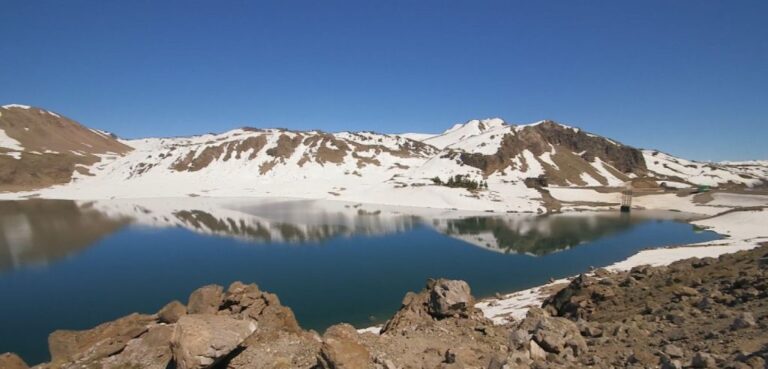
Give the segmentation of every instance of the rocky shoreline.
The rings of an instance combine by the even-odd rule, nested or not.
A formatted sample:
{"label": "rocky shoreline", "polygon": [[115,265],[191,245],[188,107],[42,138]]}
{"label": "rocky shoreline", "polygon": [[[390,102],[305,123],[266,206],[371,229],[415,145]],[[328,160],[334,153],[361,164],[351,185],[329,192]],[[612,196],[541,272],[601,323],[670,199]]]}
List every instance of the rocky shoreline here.
{"label": "rocky shoreline", "polygon": [[[551,295],[537,308],[530,308],[524,318],[495,324],[477,308],[469,287],[464,281],[430,280],[420,293],[407,293],[398,312],[385,324],[380,334],[358,332],[349,324],[330,326],[323,335],[301,329],[290,308],[281,305],[277,296],[237,281],[225,290],[219,286],[205,286],[193,292],[186,305],[174,300],[154,315],[133,314],[85,331],[55,331],[48,340],[53,361],[35,367],[42,369],[87,368],[197,368],[384,368],[613,368],[766,368],[768,357],[768,243],[756,248],[714,258],[691,258],[660,267],[638,266],[626,271],[613,272],[603,269],[578,277]],[[0,355],[0,369],[28,368],[22,360],[13,354]]]}

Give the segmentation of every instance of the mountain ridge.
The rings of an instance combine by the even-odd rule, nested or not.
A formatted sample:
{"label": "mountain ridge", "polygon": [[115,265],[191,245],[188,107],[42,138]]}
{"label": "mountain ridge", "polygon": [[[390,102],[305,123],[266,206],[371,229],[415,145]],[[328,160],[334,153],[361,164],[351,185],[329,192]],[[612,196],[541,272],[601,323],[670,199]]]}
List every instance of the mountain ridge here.
{"label": "mountain ridge", "polygon": [[[89,129],[61,115],[38,108],[13,105],[0,108],[0,143],[0,160],[15,165],[15,171],[0,171],[0,187],[3,197],[35,196],[61,198],[86,198],[194,196],[280,196],[334,199],[387,204],[502,211],[548,211],[546,186],[619,188],[629,182],[648,187],[695,187],[700,185],[740,187],[761,186],[768,182],[768,171],[762,162],[720,164],[691,161],[652,150],[643,150],[573,127],[547,120],[524,125],[512,125],[499,118],[473,120],[452,126],[441,134],[381,134],[369,131],[328,133],[319,130],[299,131],[285,129],[244,127],[217,134],[164,138],[118,139],[102,131]],[[65,135],[49,134],[44,142],[19,130],[20,122],[37,131],[41,126],[53,131],[73,126],[84,133],[71,144]],[[34,174],[51,170],[44,165],[53,166],[60,175],[56,181],[35,181]],[[460,187],[473,182],[487,184],[487,188],[453,188],[444,184],[450,179]],[[38,157],[47,158],[50,163],[19,165]],[[86,161],[59,163],[72,156],[90,158]],[[79,149],[62,154],[62,150],[76,144]],[[62,148],[57,150],[39,151],[48,146]]]}

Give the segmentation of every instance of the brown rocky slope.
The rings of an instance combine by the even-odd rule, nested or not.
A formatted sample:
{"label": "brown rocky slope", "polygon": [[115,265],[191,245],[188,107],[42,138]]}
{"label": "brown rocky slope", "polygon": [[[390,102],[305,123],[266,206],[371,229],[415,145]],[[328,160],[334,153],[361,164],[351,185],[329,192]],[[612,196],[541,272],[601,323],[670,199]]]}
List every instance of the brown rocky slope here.
{"label": "brown rocky slope", "polygon": [[[281,305],[275,295],[261,291],[255,286],[234,282],[226,291],[220,286],[206,286],[194,292],[186,305],[173,301],[155,315],[134,314],[86,331],[56,331],[49,338],[52,362],[38,366],[42,368],[338,368],[511,368],[768,368],[768,244],[752,250],[711,258],[682,260],[665,267],[638,267],[626,272],[610,273],[602,269],[573,279],[571,283],[545,301],[542,308],[532,308],[524,319],[504,325],[494,325],[477,310],[468,285],[464,281],[430,280],[423,292],[406,294],[401,309],[386,323],[381,334],[359,333],[347,323],[333,326],[322,335],[300,329],[290,309]],[[0,355],[0,368],[23,368],[27,367],[13,354]]]}
{"label": "brown rocky slope", "polygon": [[89,129],[71,119],[43,109],[18,105],[7,105],[0,108],[0,133],[9,138],[6,145],[0,145],[0,191],[15,191],[46,187],[55,184],[69,183],[75,170],[85,175],[89,174],[86,167],[101,161],[99,155],[123,155],[133,149],[109,134]]}

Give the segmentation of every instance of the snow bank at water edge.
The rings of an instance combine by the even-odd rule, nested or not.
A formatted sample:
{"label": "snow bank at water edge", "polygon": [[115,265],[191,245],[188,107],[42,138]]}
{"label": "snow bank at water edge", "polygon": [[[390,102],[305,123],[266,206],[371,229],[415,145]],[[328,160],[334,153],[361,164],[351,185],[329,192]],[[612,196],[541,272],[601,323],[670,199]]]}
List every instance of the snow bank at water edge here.
{"label": "snow bank at water edge", "polygon": [[[720,255],[755,248],[761,243],[768,242],[768,211],[762,209],[750,211],[735,211],[692,223],[698,226],[702,226],[729,237],[722,240],[681,246],[656,249],[642,251],[626,260],[613,264],[605,269],[614,271],[624,271],[640,265],[662,266],[681,260],[693,257],[716,257]],[[503,324],[512,319],[520,319],[524,317],[530,307],[539,306],[549,296],[547,290],[552,289],[556,285],[568,282],[569,279],[562,279],[545,285],[505,295],[500,298],[485,299],[476,305],[486,316],[497,324]]]}

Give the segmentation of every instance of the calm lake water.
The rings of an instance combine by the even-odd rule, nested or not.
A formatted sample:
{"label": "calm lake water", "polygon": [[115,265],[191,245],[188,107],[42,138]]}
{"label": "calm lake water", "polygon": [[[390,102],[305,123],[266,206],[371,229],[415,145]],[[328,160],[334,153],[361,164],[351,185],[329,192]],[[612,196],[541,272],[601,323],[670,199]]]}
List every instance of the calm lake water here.
{"label": "calm lake water", "polygon": [[545,216],[510,214],[471,215],[428,209],[408,209],[319,201],[186,198],[124,201],[77,202],[58,200],[2,201],[0,205],[0,350],[17,352],[31,364],[48,360],[47,335],[55,329],[85,329],[133,312],[153,313],[174,298],[184,302],[194,289],[212,283],[226,286],[235,280],[258,284],[262,289],[277,293],[284,304],[292,307],[302,327],[320,330],[343,320],[361,328],[385,321],[398,308],[404,293],[421,289],[428,277],[443,277],[467,280],[478,297],[530,287],[554,278],[577,274],[592,266],[604,266],[623,259],[644,248],[717,239],[716,233],[698,230],[680,220],[682,213],[587,213]]}

